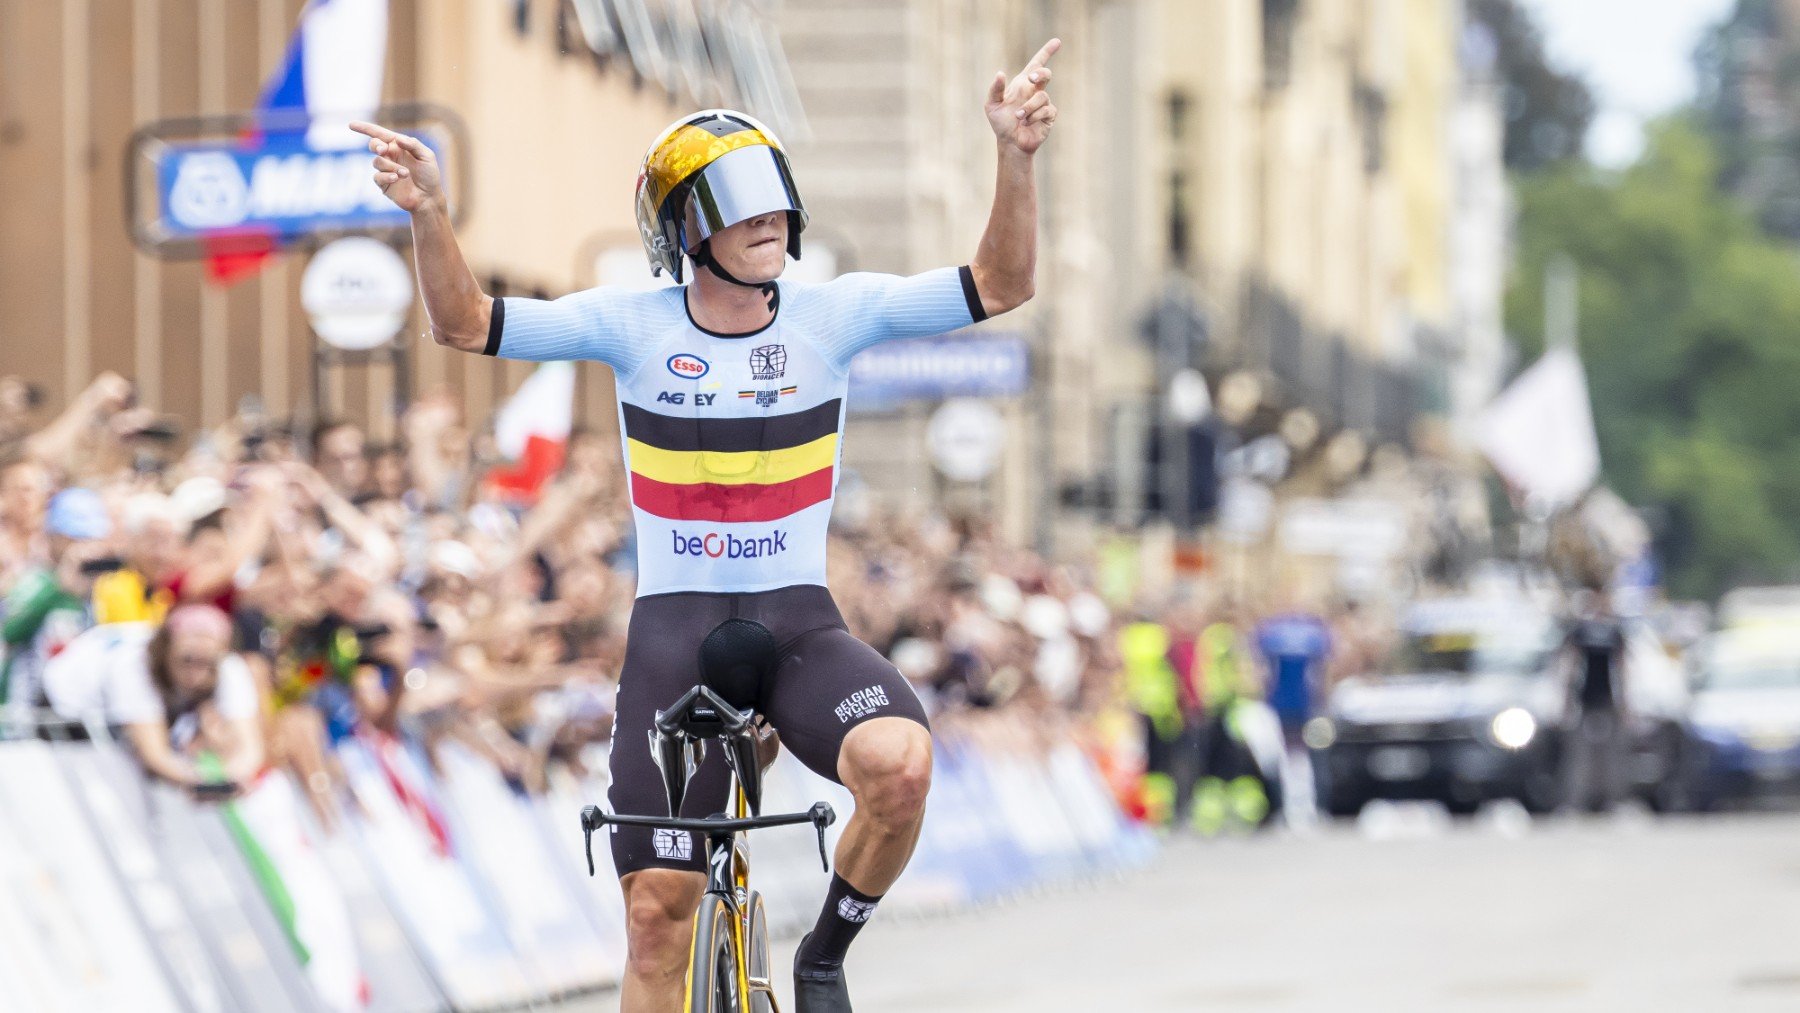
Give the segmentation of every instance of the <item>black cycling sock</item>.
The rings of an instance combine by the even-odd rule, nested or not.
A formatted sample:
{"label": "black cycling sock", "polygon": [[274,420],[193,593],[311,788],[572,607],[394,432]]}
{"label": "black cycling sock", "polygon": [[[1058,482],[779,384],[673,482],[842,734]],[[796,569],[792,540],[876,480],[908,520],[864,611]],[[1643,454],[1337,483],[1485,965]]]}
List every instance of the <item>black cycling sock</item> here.
{"label": "black cycling sock", "polygon": [[835,976],[841,966],[849,945],[872,915],[881,898],[864,894],[852,887],[839,875],[833,874],[818,921],[796,956],[796,970],[802,974],[811,972],[826,976]]}

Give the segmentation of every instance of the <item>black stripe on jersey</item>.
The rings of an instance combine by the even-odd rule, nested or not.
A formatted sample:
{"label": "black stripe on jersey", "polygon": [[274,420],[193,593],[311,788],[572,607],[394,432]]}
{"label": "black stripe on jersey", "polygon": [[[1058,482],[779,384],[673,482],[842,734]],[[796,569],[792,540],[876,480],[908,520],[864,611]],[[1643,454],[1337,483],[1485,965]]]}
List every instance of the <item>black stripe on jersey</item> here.
{"label": "black stripe on jersey", "polygon": [[491,320],[486,342],[482,354],[492,357],[497,355],[500,347],[504,326],[505,307],[503,298],[497,297],[492,300]]}
{"label": "black stripe on jersey", "polygon": [[980,322],[986,319],[987,315],[973,277],[971,267],[963,264],[958,270],[963,294],[973,322]]}
{"label": "black stripe on jersey", "polygon": [[770,450],[799,446],[838,432],[842,399],[833,399],[812,408],[786,414],[732,418],[675,417],[658,414],[628,403],[622,405],[625,434],[628,438],[668,451],[740,452]]}

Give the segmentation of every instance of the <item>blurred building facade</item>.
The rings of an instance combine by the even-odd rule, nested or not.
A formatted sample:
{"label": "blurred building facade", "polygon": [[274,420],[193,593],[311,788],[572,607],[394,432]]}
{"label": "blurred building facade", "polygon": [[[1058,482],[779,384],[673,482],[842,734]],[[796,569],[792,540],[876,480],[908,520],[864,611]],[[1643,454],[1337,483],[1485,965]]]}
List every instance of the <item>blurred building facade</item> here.
{"label": "blurred building facade", "polygon": [[[0,16],[0,65],[7,69],[0,116],[0,295],[11,309],[0,331],[0,367],[42,384],[53,407],[103,369],[137,379],[144,403],[174,413],[191,426],[217,424],[253,394],[276,419],[303,412],[312,394],[311,335],[297,295],[305,251],[284,252],[255,277],[224,288],[209,283],[199,261],[159,260],[133,248],[126,225],[127,145],[133,131],[156,120],[248,112],[285,54],[303,0],[69,0],[59,3],[6,4]],[[631,197],[644,144],[684,109],[742,101],[776,123],[801,125],[772,25],[757,4],[725,0],[666,5],[639,0],[391,1],[384,102],[435,102],[460,120],[469,146],[452,154],[470,187],[462,240],[476,274],[500,292],[558,295],[593,282],[595,252],[620,236],[636,243]],[[482,421],[531,368],[439,350],[428,341],[422,309],[416,307],[400,340],[412,342],[408,381],[413,391],[445,386],[461,395],[472,419]],[[389,434],[396,390],[387,368],[350,366],[328,372],[324,397],[336,409]],[[613,425],[610,372],[584,363],[579,411],[602,428]]]}
{"label": "blurred building facade", "polygon": [[1158,476],[1189,444],[1167,432],[1171,412],[1182,413],[1179,374],[1197,370],[1219,411],[1205,422],[1204,452],[1281,434],[1281,467],[1255,477],[1267,497],[1249,540],[1274,540],[1282,496],[1338,494],[1368,477],[1376,448],[1404,465],[1422,412],[1451,419],[1480,410],[1499,365],[1505,202],[1493,93],[1471,75],[1458,0],[1216,0],[1004,0],[976,5],[948,0],[788,0],[780,23],[815,136],[796,156],[816,221],[842,231],[860,268],[907,273],[969,258],[986,221],[994,156],[979,104],[996,68],[1014,72],[1044,38],[1063,37],[1052,91],[1064,115],[1043,157],[1038,299],[988,328],[1023,333],[1035,344],[1031,392],[1006,408],[1008,457],[993,477],[969,489],[935,476],[926,447],[930,402],[864,421],[847,459],[892,501],[932,501],[946,493],[989,505],[1013,532],[1074,549],[1157,513],[1199,523],[1217,503],[1170,508],[1202,475]]}

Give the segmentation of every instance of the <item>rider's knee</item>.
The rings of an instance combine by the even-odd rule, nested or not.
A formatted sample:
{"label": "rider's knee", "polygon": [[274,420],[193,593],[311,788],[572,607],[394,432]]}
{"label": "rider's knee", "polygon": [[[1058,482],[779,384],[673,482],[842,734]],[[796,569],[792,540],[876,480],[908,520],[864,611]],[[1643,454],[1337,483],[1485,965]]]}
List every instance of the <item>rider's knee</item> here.
{"label": "rider's knee", "polygon": [[855,795],[859,809],[878,822],[911,823],[923,811],[931,780],[932,756],[930,734],[924,727],[911,721],[884,719],[861,725],[846,739],[840,760],[840,775]]}
{"label": "rider's knee", "polygon": [[640,978],[658,978],[680,974],[686,962],[691,920],[705,883],[698,874],[650,868],[630,875],[623,880],[627,916],[628,960],[631,971]]}

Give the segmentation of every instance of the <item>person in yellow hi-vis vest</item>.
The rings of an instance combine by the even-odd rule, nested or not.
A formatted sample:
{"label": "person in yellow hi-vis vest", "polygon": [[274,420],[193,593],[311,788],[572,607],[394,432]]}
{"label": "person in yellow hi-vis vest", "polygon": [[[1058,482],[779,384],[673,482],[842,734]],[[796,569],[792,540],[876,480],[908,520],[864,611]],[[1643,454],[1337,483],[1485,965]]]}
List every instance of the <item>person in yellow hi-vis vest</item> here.
{"label": "person in yellow hi-vis vest", "polygon": [[1197,656],[1205,715],[1200,752],[1201,774],[1195,787],[1191,815],[1192,828],[1205,835],[1216,834],[1229,825],[1247,829],[1260,825],[1270,812],[1269,791],[1236,723],[1241,704],[1256,699],[1260,692],[1250,651],[1243,635],[1237,608],[1227,605],[1218,619],[1204,627],[1197,638]]}
{"label": "person in yellow hi-vis vest", "polygon": [[1133,710],[1139,715],[1144,737],[1145,766],[1141,787],[1145,819],[1154,823],[1167,823],[1173,811],[1175,799],[1176,746],[1184,732],[1176,673],[1170,662],[1171,637],[1167,627],[1146,617],[1123,627],[1118,637],[1127,695]]}

